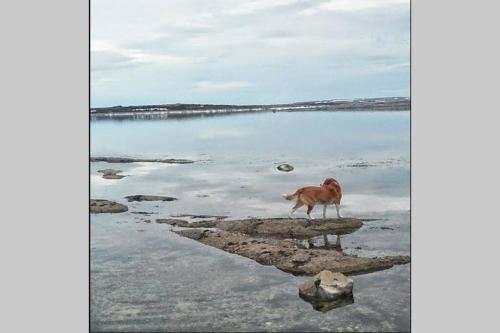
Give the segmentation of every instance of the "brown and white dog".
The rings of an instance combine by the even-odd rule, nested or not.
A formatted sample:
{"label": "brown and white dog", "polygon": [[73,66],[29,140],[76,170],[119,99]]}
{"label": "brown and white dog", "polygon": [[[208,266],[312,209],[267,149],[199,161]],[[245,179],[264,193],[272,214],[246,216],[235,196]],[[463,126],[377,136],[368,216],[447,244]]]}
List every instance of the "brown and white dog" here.
{"label": "brown and white dog", "polygon": [[323,210],[323,218],[326,218],[326,213],[327,205],[335,204],[338,218],[341,218],[339,210],[340,203],[342,196],[340,184],[334,178],[326,178],[321,186],[309,186],[298,189],[295,193],[290,195],[284,194],[285,199],[290,200],[297,198],[295,206],[291,210],[288,217],[292,218],[292,214],[299,208],[304,205],[308,206],[307,213],[309,219],[313,219],[310,214],[312,210],[317,203],[324,205]]}

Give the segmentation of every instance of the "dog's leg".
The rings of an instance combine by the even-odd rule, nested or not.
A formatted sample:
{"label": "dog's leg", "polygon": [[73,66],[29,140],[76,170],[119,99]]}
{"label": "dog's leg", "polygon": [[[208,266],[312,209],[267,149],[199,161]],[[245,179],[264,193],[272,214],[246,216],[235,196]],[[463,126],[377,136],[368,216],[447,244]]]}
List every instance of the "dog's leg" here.
{"label": "dog's leg", "polygon": [[293,206],[289,214],[289,218],[293,218],[292,216],[295,211],[299,208],[303,206],[303,203],[299,202],[297,202],[294,207]]}
{"label": "dog's leg", "polygon": [[340,204],[335,204],[336,209],[338,218],[342,218],[342,216],[340,214],[339,210]]}
{"label": "dog's leg", "polygon": [[315,219],[313,217],[312,218],[310,214],[314,206],[308,205],[308,207],[307,214],[310,220],[311,220]]}
{"label": "dog's leg", "polygon": [[323,210],[323,219],[326,219],[326,215],[327,205],[324,205]]}

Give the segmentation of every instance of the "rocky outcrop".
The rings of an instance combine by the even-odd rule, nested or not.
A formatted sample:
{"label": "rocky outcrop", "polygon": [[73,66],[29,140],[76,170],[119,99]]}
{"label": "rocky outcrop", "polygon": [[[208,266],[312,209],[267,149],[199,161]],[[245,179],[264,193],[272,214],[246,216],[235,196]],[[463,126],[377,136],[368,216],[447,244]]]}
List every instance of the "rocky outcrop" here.
{"label": "rocky outcrop", "polygon": [[129,196],[124,197],[130,202],[137,201],[141,202],[142,201],[172,201],[177,200],[177,198],[165,196],[149,195],[133,195]]}
{"label": "rocky outcrop", "polygon": [[286,172],[289,172],[294,170],[294,167],[292,165],[286,163],[279,165],[277,168],[278,170]]}
{"label": "rocky outcrop", "polygon": [[324,270],[299,287],[299,296],[306,301],[312,304],[313,308],[318,311],[325,312],[335,308],[351,304],[354,302],[352,291],[353,285],[353,280],[341,273],[335,273]]}
{"label": "rocky outcrop", "polygon": [[198,241],[204,244],[218,248],[227,252],[237,254],[254,260],[264,265],[272,265],[286,272],[299,275],[314,275],[324,270],[349,274],[356,274],[386,269],[398,264],[405,264],[410,262],[410,256],[394,256],[367,258],[363,258],[352,255],[347,255],[341,252],[324,249],[308,249],[303,247],[291,240],[257,237],[252,236],[240,232],[220,230],[208,230],[199,228],[174,231],[180,235]]}
{"label": "rocky outcrop", "polygon": [[124,157],[91,157],[89,162],[98,162],[119,163],[123,163],[146,162],[166,163],[173,164],[185,164],[194,163],[194,161],[186,159],[172,159],[174,158],[166,159],[143,159]]}
{"label": "rocky outcrop", "polygon": [[[222,230],[240,232],[249,235],[275,237],[284,238],[307,239],[317,236],[327,234],[334,234],[339,235],[351,233],[359,228],[364,224],[361,220],[352,218],[330,219],[320,219],[314,220],[282,218],[252,218],[254,219],[232,220],[217,220],[186,223],[182,226],[194,228],[217,228]],[[180,225],[179,220],[174,219],[169,223],[169,219],[161,219],[163,223]]]}
{"label": "rocky outcrop", "polygon": [[98,172],[103,174],[102,178],[107,179],[121,179],[125,177],[124,175],[119,175],[117,174],[123,172],[120,170],[108,169],[104,169],[106,170],[99,170]]}
{"label": "rocky outcrop", "polygon": [[91,213],[119,213],[124,212],[128,210],[128,207],[122,204],[111,201],[99,199],[91,199],[89,208]]}

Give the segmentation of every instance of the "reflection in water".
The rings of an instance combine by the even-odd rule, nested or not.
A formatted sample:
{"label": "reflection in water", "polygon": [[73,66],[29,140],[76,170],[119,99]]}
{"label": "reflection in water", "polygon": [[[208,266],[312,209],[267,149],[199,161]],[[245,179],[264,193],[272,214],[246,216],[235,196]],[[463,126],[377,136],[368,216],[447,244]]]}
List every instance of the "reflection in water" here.
{"label": "reflection in water", "polygon": [[312,305],[313,309],[324,313],[336,308],[338,308],[351,304],[355,303],[354,302],[353,294],[351,293],[352,294],[345,295],[334,300],[324,301],[319,301],[306,298],[300,295],[299,296],[304,300]]}
{"label": "reflection in water", "polygon": [[343,249],[341,243],[341,239],[340,234],[336,235],[336,240],[334,244],[330,243],[329,239],[327,234],[323,234],[325,235],[322,235],[322,242],[317,242],[318,237],[308,238],[310,239],[299,241],[295,241],[306,248],[313,249],[325,249],[334,250],[339,252],[344,255]]}

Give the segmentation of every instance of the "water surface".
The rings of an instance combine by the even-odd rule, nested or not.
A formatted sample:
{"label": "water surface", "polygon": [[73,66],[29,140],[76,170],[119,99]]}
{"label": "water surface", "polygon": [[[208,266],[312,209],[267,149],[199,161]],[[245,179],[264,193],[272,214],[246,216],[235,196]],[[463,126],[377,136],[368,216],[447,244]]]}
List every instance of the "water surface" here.
{"label": "water surface", "polygon": [[[205,330],[328,331],[408,331],[410,327],[410,265],[397,266],[384,271],[354,276],[354,303],[325,313],[318,312],[298,297],[297,287],[308,277],[296,277],[270,266],[263,266],[249,259],[227,253],[178,236],[170,231],[170,226],[156,224],[153,220],[179,214],[203,214],[228,215],[231,219],[250,217],[285,217],[293,204],[280,197],[305,185],[317,185],[330,175],[343,185],[342,213],[346,216],[374,219],[353,234],[341,236],[344,252],[364,256],[410,254],[410,187],[410,112],[295,112],[291,113],[263,113],[186,119],[140,120],[100,120],[91,122],[91,155],[155,158],[188,158],[198,161],[194,164],[176,165],[153,163],[111,164],[91,163],[91,198],[117,201],[129,205],[129,211],[121,214],[91,215],[91,326],[93,330],[201,331]],[[125,196],[134,194],[169,195],[180,199],[173,202],[126,202]],[[105,180],[97,170],[111,168],[122,170],[127,177],[120,180]],[[280,172],[275,167],[282,162],[291,163],[296,169],[289,173]],[[321,217],[322,208],[317,206],[312,216]],[[305,210],[297,210],[297,217],[305,217]],[[334,217],[335,209],[330,208],[327,214]],[[320,245],[324,239],[320,238],[313,240]],[[132,213],[149,211],[150,215]]]}

